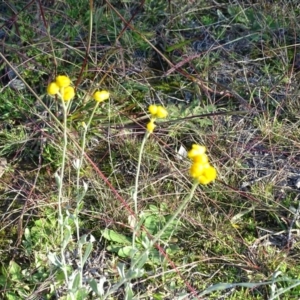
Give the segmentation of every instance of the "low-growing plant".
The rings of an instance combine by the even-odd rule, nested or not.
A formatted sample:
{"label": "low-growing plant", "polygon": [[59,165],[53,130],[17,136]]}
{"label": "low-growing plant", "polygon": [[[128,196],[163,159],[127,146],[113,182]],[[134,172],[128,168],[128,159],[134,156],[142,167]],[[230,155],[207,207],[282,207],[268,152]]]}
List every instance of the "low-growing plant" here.
{"label": "low-growing plant", "polygon": [[[293,1],[279,1],[275,3],[238,1],[230,4],[208,0],[200,1],[89,1],[90,10],[85,2],[71,1],[20,1],[8,5],[6,0],[0,4],[1,73],[0,104],[0,155],[5,163],[0,171],[1,227],[1,255],[0,298],[7,299],[172,299],[263,299],[296,299],[299,292],[299,271],[297,254],[299,249],[299,156],[299,125],[297,96],[299,65],[297,49],[299,28],[297,17],[299,9]],[[44,90],[53,74],[54,81],[48,87],[49,97]],[[215,166],[219,167],[218,180],[212,184],[217,174]],[[111,93],[111,101],[102,103]]]}
{"label": "low-growing plant", "polygon": [[[147,237],[147,234],[154,236],[166,225],[171,216],[162,214],[167,212],[167,207],[162,204],[160,209],[154,205],[150,205],[148,211],[142,211],[139,215],[139,223],[138,225],[140,234],[134,238],[136,239],[135,245],[138,251],[135,255],[139,255],[144,249],[144,242]],[[114,230],[105,228],[102,232],[103,237],[107,240],[111,242],[107,249],[107,250],[118,254],[119,257],[126,258],[130,258],[133,249],[132,244],[132,234],[127,236]],[[180,221],[174,220],[164,232],[161,237],[161,244],[164,245],[165,252],[169,255],[174,255],[179,248],[170,240],[172,236],[176,234],[180,226]],[[148,260],[146,263],[152,266],[160,265],[165,258],[156,248],[150,250]]]}
{"label": "low-growing plant", "polygon": [[[63,212],[64,186],[65,169],[67,156],[68,139],[67,130],[68,126],[67,121],[68,112],[71,101],[75,95],[75,89],[71,84],[71,80],[66,75],[58,75],[55,80],[48,85],[47,92],[50,96],[57,96],[61,101],[61,105],[63,112],[63,140],[62,159],[60,173],[56,172],[55,177],[58,187],[58,225],[60,232],[60,253],[58,256],[54,251],[49,252],[48,257],[52,264],[61,270],[64,275],[64,280],[67,287],[67,299],[83,299],[87,296],[89,292],[83,285],[83,271],[84,265],[88,258],[92,250],[92,245],[95,240],[93,236],[80,235],[80,223],[79,216],[82,206],[82,202],[88,189],[88,185],[85,181],[80,181],[81,168],[82,168],[86,143],[86,134],[93,118],[94,114],[100,103],[109,98],[109,92],[105,91],[96,91],[92,94],[95,101],[95,107],[91,114],[87,124],[83,123],[84,132],[82,137],[81,152],[79,158],[75,159],[73,164],[77,172],[75,191],[73,191],[76,202],[76,206],[72,213],[68,208]],[[66,251],[73,243],[73,235],[75,235],[77,240],[76,248],[78,252],[79,264],[77,270],[70,268],[66,261]]]}

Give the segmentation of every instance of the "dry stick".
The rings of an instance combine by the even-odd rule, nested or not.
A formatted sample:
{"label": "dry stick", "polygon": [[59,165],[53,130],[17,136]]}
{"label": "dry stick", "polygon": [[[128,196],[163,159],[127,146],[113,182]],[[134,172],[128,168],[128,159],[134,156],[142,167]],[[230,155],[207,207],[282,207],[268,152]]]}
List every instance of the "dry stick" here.
{"label": "dry stick", "polygon": [[[181,67],[177,68],[171,61],[140,32],[132,25],[126,21],[120,13],[111,5],[109,1],[106,0],[107,5],[113,10],[126,25],[126,28],[129,28],[139,34],[139,36],[167,62],[171,68],[172,69],[166,72],[170,74],[176,70],[187,78],[196,83],[207,93],[210,92],[210,93],[214,93],[215,91],[207,85],[204,81],[189,74],[180,68]],[[227,87],[221,85],[221,84],[215,82],[213,83],[221,87],[225,88],[225,92],[220,92],[217,94],[224,96],[233,96],[239,100],[242,104],[248,107],[249,107],[249,103],[242,97],[237,93],[233,91]],[[222,46],[221,45],[214,48],[213,49],[219,48]],[[194,58],[199,57],[196,54],[195,57],[191,57]],[[238,40],[246,37],[241,37],[243,38],[235,39]],[[186,62],[190,61],[188,58]],[[246,36],[251,36],[252,34],[248,35]],[[180,62],[179,65],[181,64]]]}
{"label": "dry stick", "polygon": [[55,74],[56,74],[58,63],[57,65],[57,60],[55,55],[54,46],[52,40],[50,36],[50,28],[47,23],[44,12],[41,2],[41,0],[38,0],[39,4],[39,7],[41,15],[44,25],[45,28],[47,29],[46,32],[49,39],[51,50],[53,55],[53,59],[55,68]]}
{"label": "dry stick", "polygon": [[[84,154],[84,155],[87,161],[91,164],[94,169],[103,180],[105,183],[111,190],[118,200],[122,201],[121,202],[126,208],[132,216],[136,217],[133,211],[130,207],[126,202],[125,200],[118,192],[113,186],[108,179],[101,171],[96,165],[90,157],[85,153]],[[76,146],[78,146],[79,148],[79,146],[75,141]]]}
{"label": "dry stick", "polygon": [[[1,52],[0,51],[0,56],[10,68],[14,71],[17,76],[25,85],[29,90],[36,98],[39,102],[45,109],[54,120],[55,120],[56,124],[58,124],[61,130],[63,127],[63,126],[56,117],[46,105],[35,92],[22,77],[19,73],[11,64]],[[23,220],[23,216],[19,219],[18,230],[18,238],[16,244],[17,246],[21,240],[23,232],[23,226],[22,222]],[[27,206],[27,201],[24,205],[22,212],[22,214],[24,213],[25,209]]]}
{"label": "dry stick", "polygon": [[[121,31],[116,39],[115,44],[117,46],[119,46],[119,40],[122,36],[138,12],[138,10],[142,8],[144,4],[145,0],[142,0],[141,4],[139,6],[136,10],[135,12],[129,20],[127,23],[125,20],[125,25],[124,27]],[[120,47],[120,54],[122,58],[122,62],[123,74],[124,75],[126,74],[125,70],[124,55],[123,49],[124,48]]]}
{"label": "dry stick", "polygon": [[[36,187],[36,185],[42,166],[42,156],[44,144],[43,142],[43,138],[41,138],[40,151],[39,157],[38,160],[39,160],[38,165],[38,170],[33,183],[32,187],[29,192],[28,194],[22,210],[20,216],[18,223],[18,233],[17,240],[15,244],[15,246],[17,249],[20,245],[22,240],[23,232],[24,234],[23,225],[23,219],[25,211],[26,210],[28,201]],[[27,220],[26,225],[28,222]]]}
{"label": "dry stick", "polygon": [[81,80],[82,75],[85,67],[87,63],[90,50],[92,36],[93,20],[93,0],[91,0],[89,1],[90,11],[89,28],[88,44],[87,42],[87,44],[85,57],[83,62],[82,65],[80,72],[78,76],[78,78],[75,84],[75,90],[76,90],[78,85]]}
{"label": "dry stick", "polygon": [[[56,117],[41,99],[30,86],[22,77],[19,73],[11,64],[0,51],[0,57],[4,60],[6,64],[10,66],[10,68],[14,71],[17,76],[25,85],[34,96],[45,109],[54,120],[56,124],[57,125],[56,130],[62,130],[63,128],[63,124],[61,124],[59,120]],[[129,207],[124,199],[120,196],[116,190],[105,176],[97,167],[89,157],[85,154],[85,156],[94,168],[98,170],[99,171],[97,171],[100,176],[105,182],[109,187],[115,195],[123,204],[134,217],[134,214],[133,212]],[[81,148],[79,145],[69,133],[68,132],[68,137],[76,146],[79,150]]]}
{"label": "dry stick", "polygon": [[126,25],[126,28],[129,28],[139,34],[139,36],[159,54],[163,57],[163,58],[170,66],[174,66],[174,64],[158,49],[141,33],[132,25],[126,21],[122,15],[111,5],[109,1],[106,0],[106,2],[108,5],[119,17]]}
{"label": "dry stick", "polygon": [[[135,12],[129,20],[127,23],[124,19],[125,26],[124,27],[119,34],[116,40],[119,40],[124,33],[127,28],[130,27],[130,24],[133,20],[137,14],[140,9],[144,6],[145,0],[142,0],[139,6],[135,11]],[[109,2],[109,6],[112,8],[111,4]],[[105,2],[108,4],[108,1]]]}
{"label": "dry stick", "polygon": [[63,129],[63,126],[53,113],[51,111],[48,107],[41,99],[36,93],[30,86],[22,77],[15,67],[8,61],[4,55],[0,52],[0,56],[9,67],[13,70],[16,75],[25,85],[29,90],[35,97],[44,108],[50,116],[51,116],[61,129]]}

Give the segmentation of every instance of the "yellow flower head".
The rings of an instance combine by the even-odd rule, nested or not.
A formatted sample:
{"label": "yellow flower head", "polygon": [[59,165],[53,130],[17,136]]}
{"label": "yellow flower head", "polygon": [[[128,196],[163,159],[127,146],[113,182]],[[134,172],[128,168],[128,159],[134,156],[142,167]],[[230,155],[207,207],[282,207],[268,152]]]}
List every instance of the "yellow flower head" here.
{"label": "yellow flower head", "polygon": [[204,164],[208,163],[209,160],[207,155],[205,153],[203,154],[200,155],[200,154],[193,157],[192,159],[195,164],[196,162],[199,163]]}
{"label": "yellow flower head", "polygon": [[93,96],[93,99],[98,102],[102,102],[108,99],[109,99],[110,93],[108,91],[104,90],[100,91],[96,91]]}
{"label": "yellow flower head", "polygon": [[216,169],[212,166],[208,166],[210,167],[205,168],[202,174],[196,179],[200,182],[199,183],[204,185],[208,184],[216,179],[217,175]]}
{"label": "yellow flower head", "polygon": [[168,114],[167,110],[164,107],[155,105],[150,105],[148,108],[148,110],[154,119],[155,118],[166,118]]}
{"label": "yellow flower head", "polygon": [[190,169],[190,173],[191,177],[196,178],[202,175],[204,171],[205,167],[202,163],[198,163],[196,162],[194,163],[193,163]]}
{"label": "yellow flower head", "polygon": [[204,185],[208,184],[216,179],[217,175],[216,169],[212,166],[209,164],[209,160],[207,155],[205,154],[206,150],[205,146],[197,145],[199,144],[194,144],[193,146],[192,144],[192,148],[188,153],[188,157],[193,161],[192,165],[190,169],[190,173],[191,177],[195,178],[200,184],[204,184]]}
{"label": "yellow flower head", "polygon": [[150,105],[148,108],[148,110],[152,116],[155,116],[157,112],[157,105]]}
{"label": "yellow flower head", "polygon": [[52,96],[56,95],[59,91],[59,86],[55,83],[57,82],[52,82],[48,85],[47,89],[47,93]]}
{"label": "yellow flower head", "polygon": [[156,126],[154,123],[154,120],[150,120],[150,121],[147,125],[146,127],[148,132],[150,133],[154,133],[153,132]]}
{"label": "yellow flower head", "polygon": [[211,181],[207,178],[204,176],[202,175],[197,178],[197,179],[200,184],[206,185],[210,183]]}
{"label": "yellow flower head", "polygon": [[60,75],[56,77],[56,81],[55,81],[57,85],[61,88],[63,88],[68,87],[71,83],[71,82],[70,78],[64,75]]}
{"label": "yellow flower head", "polygon": [[68,86],[64,88],[61,88],[62,99],[65,101],[69,101],[73,98],[74,98],[75,95],[75,91],[73,87],[72,86]]}
{"label": "yellow flower head", "polygon": [[188,157],[193,160],[196,159],[198,158],[196,157],[202,156],[204,155],[206,151],[206,147],[205,146],[197,145],[199,144],[194,144],[193,143],[192,148],[188,153]]}
{"label": "yellow flower head", "polygon": [[166,118],[168,114],[167,110],[163,107],[162,106],[158,106],[157,108],[156,117],[159,118]]}
{"label": "yellow flower head", "polygon": [[217,176],[217,174],[216,169],[212,166],[210,166],[204,170],[204,173],[205,177],[211,181],[215,180]]}

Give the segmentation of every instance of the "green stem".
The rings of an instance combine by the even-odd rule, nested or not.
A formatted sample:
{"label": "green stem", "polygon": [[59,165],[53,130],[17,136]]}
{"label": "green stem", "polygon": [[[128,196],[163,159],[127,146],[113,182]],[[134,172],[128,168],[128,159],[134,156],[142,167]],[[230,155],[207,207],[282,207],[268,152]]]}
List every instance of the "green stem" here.
{"label": "green stem", "polygon": [[138,213],[137,201],[138,189],[139,177],[141,165],[142,156],[145,144],[149,136],[150,135],[148,131],[147,131],[142,141],[142,142],[139,154],[137,169],[136,174],[135,180],[135,184],[133,196],[134,206],[134,211],[137,216]]}
{"label": "green stem", "polygon": [[60,175],[59,181],[58,202],[58,222],[60,227],[61,241],[61,257],[64,275],[65,275],[66,282],[68,283],[68,276],[66,268],[66,263],[64,253],[64,221],[62,211],[63,194],[62,196],[63,190],[63,183],[65,168],[66,156],[68,140],[67,135],[67,107],[64,101],[61,96],[62,105],[63,109],[63,146],[62,159]]}
{"label": "green stem", "polygon": [[80,171],[82,166],[84,154],[86,143],[86,138],[87,132],[90,126],[91,122],[98,107],[100,103],[101,102],[96,102],[96,104],[88,121],[89,122],[82,127],[84,127],[83,138],[82,136],[81,152],[79,160],[79,164],[75,167],[77,167],[77,192],[79,191],[79,187]]}
{"label": "green stem", "polygon": [[150,135],[151,134],[147,131],[143,139],[140,150],[139,155],[137,169],[135,180],[135,184],[133,196],[134,206],[135,217],[136,217],[133,234],[132,246],[133,248],[135,247],[135,243],[136,233],[138,229],[137,227],[138,221],[137,223],[138,213],[138,206],[137,202],[138,188],[139,178],[141,165],[142,157],[143,152],[145,144],[147,140]]}
{"label": "green stem", "polygon": [[[84,155],[86,143],[86,136],[92,120],[95,113],[99,105],[99,102],[96,102],[96,104],[88,121],[88,123],[83,126],[84,128],[81,147],[81,152],[78,165],[76,165],[77,169],[77,200],[76,205],[75,218],[74,223],[75,223],[77,239],[77,240],[79,244],[80,239],[79,224],[79,217],[80,203],[82,200],[82,196],[81,198],[79,189],[80,187],[80,181],[79,183],[80,177],[80,172],[83,162]],[[82,288],[83,268],[82,245],[79,245],[79,251],[78,251],[80,263],[80,271],[81,279],[79,283],[79,287]]]}
{"label": "green stem", "polygon": [[152,247],[156,244],[162,235],[173,222],[177,217],[184,209],[186,206],[191,200],[192,199],[197,187],[198,187],[199,183],[198,182],[194,182],[194,183],[189,194],[187,195],[179,207],[174,214],[168,221],[165,225],[155,236],[153,240],[149,243],[149,247],[142,253],[140,254],[139,258],[135,260],[133,266],[132,264],[131,269],[134,269],[137,264],[139,263],[140,259],[144,257],[145,253]]}
{"label": "green stem", "polygon": [[167,229],[171,224],[184,209],[186,206],[192,199],[197,187],[198,187],[199,183],[197,182],[195,182],[192,187],[190,192],[185,198],[177,210],[168,221],[165,225],[155,236],[151,243],[153,245],[159,240],[162,235]]}
{"label": "green stem", "polygon": [[[99,104],[98,101],[95,106],[91,116],[86,126],[84,126],[84,130],[82,142],[80,159],[79,161],[79,165],[77,165],[77,192],[79,192],[79,185],[80,171],[82,164],[83,160],[84,152],[86,141],[86,137],[87,131],[93,118],[95,112]],[[90,49],[91,42],[93,29],[93,0],[90,0],[89,3],[89,34],[88,38],[87,49],[86,53],[88,54]]]}

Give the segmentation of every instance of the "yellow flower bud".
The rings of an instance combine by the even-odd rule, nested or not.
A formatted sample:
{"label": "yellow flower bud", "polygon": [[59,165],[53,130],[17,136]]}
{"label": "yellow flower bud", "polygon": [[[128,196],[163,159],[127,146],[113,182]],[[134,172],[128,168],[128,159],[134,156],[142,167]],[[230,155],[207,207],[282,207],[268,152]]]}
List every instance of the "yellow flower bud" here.
{"label": "yellow flower bud", "polygon": [[104,90],[100,91],[96,91],[93,96],[93,99],[98,102],[102,102],[108,99],[109,99],[110,93],[108,91]]}
{"label": "yellow flower bud", "polygon": [[157,105],[150,105],[148,108],[148,110],[152,116],[156,116],[158,106],[157,108]]}
{"label": "yellow flower bud", "polygon": [[193,143],[192,148],[188,153],[188,157],[193,160],[194,158],[198,156],[202,156],[206,151],[206,147],[205,146],[197,145],[199,144],[194,144]]}
{"label": "yellow flower bud", "polygon": [[207,178],[204,176],[202,175],[197,178],[197,179],[200,184],[206,185],[210,183],[211,181]]}
{"label": "yellow flower bud", "polygon": [[48,94],[54,96],[52,95],[56,95],[59,91],[59,87],[55,82],[51,82],[48,86],[47,88],[47,92]]}
{"label": "yellow flower bud", "polygon": [[75,95],[75,91],[73,87],[72,86],[68,86],[64,88],[61,88],[62,99],[65,101],[69,101],[73,98],[74,98]]}
{"label": "yellow flower bud", "polygon": [[204,185],[208,184],[216,179],[217,175],[216,169],[214,167],[210,166],[204,169],[202,176],[201,174],[197,179],[199,182],[199,183]]}
{"label": "yellow flower bud", "polygon": [[155,105],[150,105],[148,108],[148,110],[152,116],[152,117],[157,118],[166,118],[168,114],[167,110],[164,107]]}
{"label": "yellow flower bud", "polygon": [[167,110],[163,107],[162,106],[158,106],[157,108],[156,117],[159,118],[166,118],[168,114]]}
{"label": "yellow flower bud", "polygon": [[208,156],[205,154],[199,154],[197,155],[192,158],[193,162],[195,162],[199,163],[204,164],[208,163]]}
{"label": "yellow flower bud", "polygon": [[217,176],[217,174],[216,169],[212,166],[207,167],[209,168],[205,168],[204,173],[205,177],[211,181],[215,180]]}
{"label": "yellow flower bud", "polygon": [[153,132],[156,126],[154,123],[154,120],[150,120],[150,121],[147,125],[146,127],[148,132],[150,133],[154,133]]}
{"label": "yellow flower bud", "polygon": [[194,163],[193,163],[190,169],[190,173],[191,177],[196,178],[202,175],[204,171],[204,165],[202,163],[198,163],[196,162]]}
{"label": "yellow flower bud", "polygon": [[56,83],[60,88],[64,88],[69,86],[71,84],[71,80],[69,79],[70,78],[64,75],[60,75],[56,77]]}
{"label": "yellow flower bud", "polygon": [[206,150],[205,146],[202,146],[197,144],[193,144],[192,149],[188,152],[188,156],[191,160],[192,158],[193,163],[190,169],[190,175],[194,178],[201,184],[205,185],[208,184],[216,179],[217,175],[216,169],[212,166],[209,164],[209,160],[207,155],[205,154]]}

